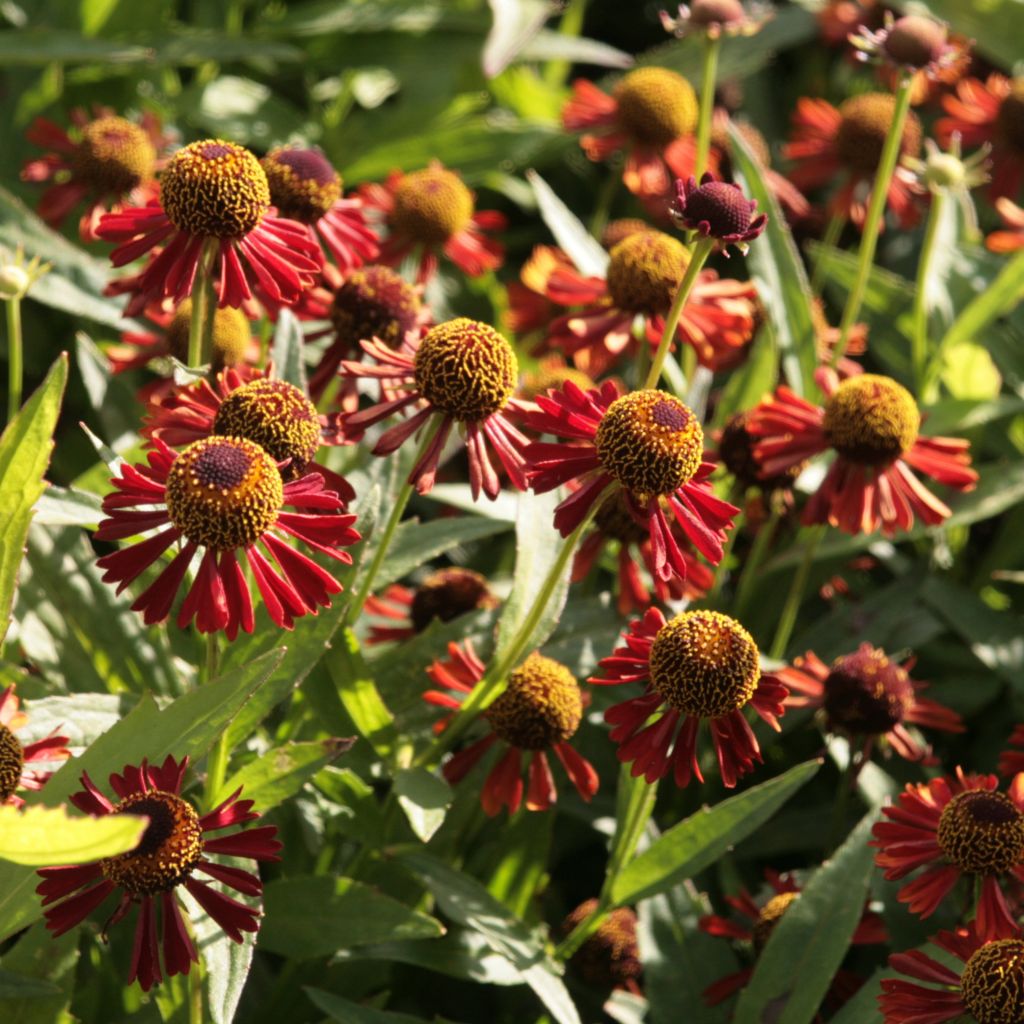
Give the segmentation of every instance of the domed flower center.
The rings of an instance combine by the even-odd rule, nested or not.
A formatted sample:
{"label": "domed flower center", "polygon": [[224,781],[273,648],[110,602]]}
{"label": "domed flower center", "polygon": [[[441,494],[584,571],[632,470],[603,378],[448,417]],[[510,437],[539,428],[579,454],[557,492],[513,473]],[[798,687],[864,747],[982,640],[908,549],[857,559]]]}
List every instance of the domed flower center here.
{"label": "domed flower center", "polygon": [[713,26],[727,26],[740,23],[745,20],[745,12],[739,0],[694,0],[690,7],[690,22],[695,25],[704,27]]}
{"label": "domed flower center", "polygon": [[908,15],[897,20],[888,34],[883,47],[887,56],[896,63],[918,68],[922,68],[941,57],[946,46],[948,35],[948,31],[945,25],[931,18],[913,15]]}
{"label": "domed flower center", "polygon": [[518,372],[518,363],[509,342],[497,331],[485,324],[466,318],[457,318],[435,326],[425,335],[415,355],[415,379],[420,392],[437,409],[459,421],[472,422],[482,420],[504,408],[515,388]]}
{"label": "domed flower center", "polygon": [[450,238],[467,227],[474,213],[474,195],[454,172],[441,168],[428,168],[403,175],[395,191],[392,220],[396,233],[404,235],[415,242],[428,246],[441,246]]}
{"label": "domed flower center", "polygon": [[187,879],[202,857],[202,831],[196,812],[190,804],[176,795],[158,790],[129,795],[114,807],[113,814],[145,815],[151,820],[135,850],[100,861],[104,877],[134,896],[150,896],[173,889]]}
{"label": "domed flower center", "polygon": [[[853,171],[865,175],[873,175],[877,169],[892,122],[895,109],[895,98],[892,94],[869,93],[849,98],[838,107],[841,118],[835,142],[840,162]],[[922,134],[920,122],[914,113],[910,112],[905,123],[900,147],[902,155],[916,156],[920,148]]]}
{"label": "domed flower center", "polygon": [[[236,366],[243,362],[252,338],[249,321],[241,310],[231,307],[215,309],[212,333],[212,366],[215,371],[228,367]],[[171,355],[183,362],[187,362],[192,308],[191,299],[186,299],[177,308],[167,329],[166,338]]]}
{"label": "domed flower center", "polygon": [[648,67],[629,72],[616,86],[614,93],[618,106],[618,118],[624,130],[639,143],[661,148],[679,137],[693,132],[697,123],[698,107],[695,91],[683,77],[665,68]]}
{"label": "domed flower center", "polygon": [[947,859],[965,872],[977,874],[1001,874],[1019,865],[1024,857],[1024,817],[1009,797],[1002,793],[982,790],[973,790],[957,794],[942,811],[937,832],[937,840]]}
{"label": "domed flower center", "polygon": [[780,490],[791,486],[804,467],[802,463],[772,477],[761,479],[760,467],[753,453],[756,441],[747,430],[748,414],[742,412],[731,415],[723,427],[718,444],[719,459],[743,487],[757,486],[764,491]]}
{"label": "domed flower center", "polygon": [[445,623],[476,609],[495,607],[497,603],[484,577],[478,573],[471,570],[457,567],[438,570],[428,575],[415,591],[410,611],[410,618],[416,633],[423,632],[435,618]]}
{"label": "domed flower center", "polygon": [[276,522],[283,501],[283,484],[276,464],[260,446],[249,440],[215,435],[192,443],[177,456],[168,476],[165,499],[169,518],[189,541],[220,552],[251,545]]}
{"label": "domed flower center", "polygon": [[772,896],[761,909],[752,930],[754,950],[759,953],[765,946],[772,932],[785,913],[798,897],[800,893],[794,892],[783,892]]}
{"label": "domed flower center", "polygon": [[295,479],[302,474],[317,452],[321,436],[320,421],[315,407],[299,388],[283,380],[263,378],[251,381],[230,393],[221,404],[214,419],[213,433],[226,436],[244,438],[257,444],[275,461],[292,460],[282,471],[286,479]]}
{"label": "domed flower center", "polygon": [[554,660],[534,653],[510,674],[507,688],[486,710],[485,715],[498,737],[513,746],[525,750],[545,750],[572,737],[580,724],[583,708],[581,691],[575,678],[567,668]]}
{"label": "domed flower center", "polygon": [[595,516],[595,524],[603,534],[622,543],[640,543],[649,536],[648,530],[634,519],[626,503],[623,491],[617,490],[607,497],[602,503]]}
{"label": "domed flower center", "polygon": [[341,179],[331,164],[320,150],[312,148],[280,147],[270,151],[260,162],[267,176],[270,192],[270,201],[278,210],[281,216],[307,224],[314,224],[331,209],[341,197],[342,191]]}
{"label": "domed flower center", "polygon": [[650,232],[652,229],[650,225],[644,221],[636,218],[622,218],[610,221],[602,232],[601,239],[602,246],[609,251],[627,238],[640,232]]}
{"label": "domed flower center", "polygon": [[206,140],[191,144],[178,151],[168,164],[161,178],[161,200],[165,213],[175,227],[189,235],[222,239],[242,238],[259,224],[270,202],[270,193],[266,175],[255,156],[243,147],[220,140]]}
{"label": "domed flower center", "polygon": [[1013,81],[1011,92],[1003,99],[996,114],[995,129],[997,136],[1020,158],[1024,159],[1024,77],[1018,77]]}
{"label": "domed flower center", "polygon": [[584,391],[592,390],[595,386],[593,379],[583,372],[567,365],[545,363],[543,360],[536,370],[523,373],[518,393],[521,398],[532,399],[540,395],[546,395],[549,390],[560,390],[567,381],[571,381]]}
{"label": "domed flower center", "polygon": [[371,265],[352,272],[335,293],[329,315],[337,337],[353,350],[357,349],[360,341],[378,338],[392,348],[398,348],[407,333],[415,327],[422,307],[419,295],[416,289],[390,268],[378,265]]}
{"label": "domed flower center", "polygon": [[1024,1019],[1024,939],[1004,939],[987,943],[976,951],[967,961],[961,979],[962,998],[967,1009],[979,1024],[1017,1024]]}
{"label": "domed flower center", "polygon": [[912,448],[917,438],[920,416],[914,399],[907,390],[891,378],[872,374],[864,374],[844,380],[825,404],[823,430],[831,446],[841,455],[852,462],[872,467],[886,465]]}
{"label": "domed flower center", "polygon": [[[635,912],[626,906],[610,911],[597,929],[582,945],[572,957],[573,966],[588,984],[601,988],[624,985],[640,976],[642,972],[637,936],[637,920]],[[598,900],[590,899],[579,905],[564,921],[562,931],[566,936],[597,908]]]}
{"label": "domed flower center", "polygon": [[24,765],[24,753],[22,745],[9,728],[0,723],[0,806],[6,803],[9,798],[13,795],[19,785]]}
{"label": "domed flower center", "polygon": [[615,246],[611,253],[606,278],[609,293],[616,307],[630,313],[641,313],[651,316],[667,313],[689,262],[689,253],[679,241],[661,232],[647,230],[629,236]]}
{"label": "domed flower center", "polygon": [[754,219],[752,204],[735,185],[722,181],[709,181],[692,192],[686,199],[685,216],[688,223],[693,224],[707,222],[709,235],[716,238],[725,238],[744,234],[749,230]]}
{"label": "domed flower center", "polygon": [[913,686],[906,671],[888,658],[882,650],[866,646],[856,652],[836,659],[824,683],[824,707],[830,729],[857,735],[878,735],[886,733],[902,721],[915,700]]}
{"label": "domed flower center", "polygon": [[649,656],[649,667],[652,686],[673,709],[699,718],[718,718],[744,707],[754,694],[761,676],[758,648],[750,635],[736,620],[723,614],[709,611],[683,612],[663,625],[655,637]]}
{"label": "domed flower center", "polygon": [[138,187],[142,182],[153,177],[156,160],[156,150],[149,136],[143,128],[121,117],[111,116],[94,120],[82,128],[80,141],[71,157],[71,163],[74,176],[82,180],[97,194],[123,195]]}
{"label": "domed flower center", "polygon": [[669,495],[691,480],[700,467],[703,457],[703,432],[699,421],[689,408],[671,394],[657,390],[643,390],[629,393],[615,400],[604,414],[596,432],[595,446],[602,465],[625,487],[637,496]]}

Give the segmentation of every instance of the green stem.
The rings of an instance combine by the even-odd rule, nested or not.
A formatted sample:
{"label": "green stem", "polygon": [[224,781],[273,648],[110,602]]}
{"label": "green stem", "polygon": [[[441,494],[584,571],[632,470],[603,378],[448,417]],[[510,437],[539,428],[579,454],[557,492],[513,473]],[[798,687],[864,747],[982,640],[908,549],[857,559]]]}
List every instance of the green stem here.
{"label": "green stem", "polygon": [[841,773],[835,801],[833,807],[828,850],[830,852],[836,849],[846,834],[844,826],[850,799],[857,775],[855,751],[850,745],[847,763]]}
{"label": "green stem", "polygon": [[201,964],[195,964],[190,971],[188,977],[189,1003],[189,1024],[204,1024],[203,1007],[203,989]]}
{"label": "green stem", "polygon": [[663,367],[671,347],[683,308],[695,282],[715,243],[713,238],[700,239],[690,254],[690,260],[665,322],[664,330],[645,382],[645,389],[654,388],[660,379]]}
{"label": "green stem", "polygon": [[21,315],[21,298],[11,298],[6,301],[6,316],[8,343],[8,398],[7,423],[11,422],[20,410],[23,385],[23,337]]}
{"label": "green stem", "polygon": [[734,602],[736,618],[742,622],[744,613],[749,603],[757,578],[757,573],[771,545],[781,514],[777,505],[772,509],[768,518],[758,530],[742,570]]}
{"label": "green stem", "polygon": [[[387,554],[389,547],[414,490],[414,486],[411,480],[407,480],[400,489],[375,549],[372,558],[359,587],[349,604],[342,625],[347,627],[356,621],[370,595],[374,582]],[[417,453],[415,465],[419,462],[434,440],[443,423],[442,416],[435,416],[433,422],[425,432],[423,441]]]}
{"label": "green stem", "polygon": [[[208,756],[205,795],[207,804],[212,807],[216,798],[223,786],[225,780],[229,755],[227,732],[225,728],[215,742]],[[217,677],[218,672],[219,652],[217,634],[211,633],[207,635],[206,660],[203,681],[208,683]]]}
{"label": "green stem", "polygon": [[887,203],[889,187],[898,161],[905,124],[910,105],[912,76],[903,75],[896,91],[893,117],[873,184],[870,202],[863,227],[856,278],[847,299],[840,325],[840,334],[832,358],[832,365],[836,366],[845,353],[851,328],[856,321],[861,309],[874,259],[878,237]]}
{"label": "green stem", "polygon": [[191,309],[188,350],[188,366],[195,369],[211,362],[212,324],[216,306],[213,293],[212,263],[216,242],[205,242],[199,261],[191,293]]}
{"label": "green stem", "polygon": [[[581,35],[585,11],[588,0],[568,0],[564,7],[564,12],[557,28],[558,34],[572,37]],[[559,86],[563,85],[571,69],[571,62],[564,60],[550,60],[544,70],[543,79],[548,86]]]}
{"label": "green stem", "polygon": [[543,582],[528,614],[520,626],[501,659],[492,665],[455,712],[446,728],[414,762],[417,767],[435,763],[441,756],[470,726],[478,714],[487,708],[500,694],[507,684],[508,674],[522,659],[530,640],[575,552],[581,538],[611,490],[618,485],[612,483],[595,500],[584,518],[567,538]]}
{"label": "green stem", "polygon": [[711,130],[713,115],[716,75],[721,41],[719,36],[708,34],[705,39],[699,111],[697,129],[696,153],[694,171],[694,176],[699,181],[707,167],[710,145]]}
{"label": "green stem", "polygon": [[940,191],[933,194],[923,242],[920,254],[913,304],[912,360],[915,382],[920,395],[923,388],[928,352],[928,308],[926,296],[926,289],[935,254],[935,243],[943,213],[945,194]]}
{"label": "green stem", "polygon": [[820,295],[826,272],[831,262],[832,250],[836,247],[847,219],[843,213],[834,213],[828,222],[825,233],[821,241],[822,249],[813,270],[811,281],[811,290],[815,297]]}
{"label": "green stem", "polygon": [[813,527],[805,542],[804,557],[792,581],[770,651],[770,656],[777,659],[783,657],[791,637],[799,609],[818,545],[824,535],[824,527]]}
{"label": "green stem", "polygon": [[609,167],[607,177],[599,192],[594,212],[590,222],[590,234],[595,238],[600,238],[608,222],[612,203],[620,178],[619,174],[616,169]]}

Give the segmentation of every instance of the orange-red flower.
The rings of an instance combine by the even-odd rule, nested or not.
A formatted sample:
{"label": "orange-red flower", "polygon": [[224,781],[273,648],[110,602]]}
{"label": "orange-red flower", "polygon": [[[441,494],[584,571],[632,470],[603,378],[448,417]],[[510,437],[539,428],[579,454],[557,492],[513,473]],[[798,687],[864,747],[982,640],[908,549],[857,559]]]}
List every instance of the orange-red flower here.
{"label": "orange-red flower", "polygon": [[50,735],[32,743],[22,744],[15,733],[29,722],[28,716],[19,709],[19,699],[15,692],[15,687],[13,683],[0,692],[0,805],[20,806],[25,802],[16,794],[16,790],[40,790],[56,768],[56,764],[70,758],[70,752],[67,748],[68,738],[53,731]]}
{"label": "orange-red flower", "polygon": [[1024,209],[1006,197],[1001,197],[995,200],[995,206],[1007,230],[994,231],[986,237],[986,247],[993,252],[1006,253],[1014,252],[1024,247]]}

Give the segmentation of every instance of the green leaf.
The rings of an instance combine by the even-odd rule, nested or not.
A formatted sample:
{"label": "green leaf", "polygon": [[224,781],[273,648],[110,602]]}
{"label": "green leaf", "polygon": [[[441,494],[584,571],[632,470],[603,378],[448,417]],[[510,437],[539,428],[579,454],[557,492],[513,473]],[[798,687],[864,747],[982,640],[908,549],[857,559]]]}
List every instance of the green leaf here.
{"label": "green leaf", "polygon": [[831,1019],[830,1024],[883,1024],[884,1019],[877,1000],[881,990],[880,983],[883,977],[893,977],[893,968],[882,967],[876,970],[864,983],[857,992]]}
{"label": "green leaf", "polygon": [[40,923],[20,936],[17,941],[3,956],[3,970],[0,974],[0,1004],[3,1008],[4,1024],[64,1024],[73,1020],[68,1011],[75,986],[75,970],[79,957],[79,936],[76,929],[55,939]]}
{"label": "green leaf", "polygon": [[59,988],[51,982],[18,974],[8,970],[0,969],[0,1000],[5,1000],[5,1021],[11,1019],[7,1016],[9,1005],[8,1000],[24,999],[31,1000],[59,994]]}
{"label": "green leaf", "polygon": [[125,377],[112,374],[108,359],[87,334],[78,330],[75,337],[75,362],[77,371],[85,390],[92,413],[87,419],[90,426],[96,429],[115,451],[122,451],[136,440],[139,425],[138,402]]}
{"label": "green leaf", "polygon": [[551,8],[542,0],[489,0],[493,17],[493,24],[484,44],[482,55],[483,73],[490,79],[501,73],[540,30],[551,13]]}
{"label": "green leaf", "polygon": [[[170,754],[195,760],[203,756],[226,726],[264,684],[284,657],[284,649],[279,649],[247,665],[229,672],[180,698],[161,711],[151,696],[144,696],[130,713],[101,736],[80,756],[68,762],[52,776],[42,791],[28,795],[28,803],[53,806],[64,802],[79,786],[80,775],[85,771],[102,786],[112,771],[120,771],[125,764],[139,764],[144,757],[152,763],[160,763]],[[31,870],[17,865],[3,863],[0,867],[0,939],[27,925],[42,913],[34,892],[35,876]]]}
{"label": "green leaf", "polygon": [[580,1019],[556,966],[526,926],[491,895],[483,885],[475,879],[450,867],[428,854],[414,849],[401,855],[401,862],[420,877],[446,915],[456,922],[481,934],[492,949],[506,957],[522,972],[524,980],[533,990],[559,1024],[580,1024]]}
{"label": "green leaf", "polygon": [[289,309],[283,308],[279,312],[273,338],[271,353],[277,376],[304,391],[306,387],[306,375],[303,350],[304,338],[299,321]]}
{"label": "green leaf", "polygon": [[340,639],[326,659],[327,666],[342,703],[362,737],[366,739],[381,758],[388,758],[395,748],[398,738],[393,717],[380,696],[371,671],[361,653],[359,642],[350,628],[345,628]]}
{"label": "green leaf", "polygon": [[[519,508],[516,525],[516,558],[512,589],[500,615],[495,659],[500,660],[506,655],[524,623],[533,611],[541,588],[566,543],[553,526],[554,511],[561,498],[556,491],[547,494],[523,493],[519,495]],[[569,558],[537,626],[520,646],[527,652],[540,647],[557,625],[567,598],[572,562]]]}
{"label": "green leaf", "polygon": [[743,365],[730,373],[715,408],[714,425],[720,428],[732,414],[753,408],[766,395],[773,391],[777,382],[777,372],[774,329],[769,325],[765,325],[755,339],[748,358]]}
{"label": "green leaf", "polygon": [[349,1000],[325,991],[307,986],[304,990],[312,1002],[332,1020],[347,1024],[428,1024],[423,1018],[415,1017],[402,1013],[391,1012],[360,1005]]}
{"label": "green leaf", "polygon": [[872,827],[879,812],[875,809],[865,816],[834,855],[815,871],[797,899],[780,919],[758,959],[753,976],[739,998],[733,1024],[761,1024],[768,1014],[780,1024],[811,1024],[845,955],[864,910],[874,859],[874,851],[868,844]]}
{"label": "green leaf", "polygon": [[308,780],[351,748],[356,739],[332,737],[321,740],[288,743],[269,751],[243,767],[225,782],[212,801],[216,804],[238,789],[243,788],[246,799],[252,799],[264,814],[301,790]]}
{"label": "green leaf", "polygon": [[816,334],[810,306],[811,292],[802,261],[774,193],[766,184],[759,163],[735,124],[729,123],[731,147],[739,184],[750,198],[757,200],[759,212],[768,213],[768,223],[763,235],[751,243],[748,258],[751,276],[766,307],[776,335],[782,369],[791,388],[802,396],[815,393],[813,374],[817,365]]}
{"label": "green leaf", "polygon": [[445,933],[439,921],[349,878],[316,876],[284,879],[272,882],[264,890],[264,918],[260,933],[260,948],[296,959],[330,956],[340,949],[398,939],[432,939]]}
{"label": "green leaf", "polygon": [[712,808],[704,808],[669,830],[626,866],[613,883],[612,898],[616,905],[625,905],[667,890],[711,865],[731,847],[754,832],[775,814],[778,809],[815,775],[820,766],[820,761],[809,761],[798,765],[781,775],[723,801]]}
{"label": "green leaf", "polygon": [[536,196],[541,215],[558,244],[569,256],[582,274],[604,277],[609,259],[608,253],[589,233],[585,227],[536,171],[530,170],[525,174]]}
{"label": "green leaf", "polygon": [[99,497],[91,493],[73,488],[64,488],[50,485],[36,502],[34,508],[33,523],[37,525],[58,526],[76,526],[94,528],[103,516],[101,509],[103,503]]}
{"label": "green leaf", "polygon": [[441,778],[422,768],[411,768],[397,772],[394,779],[394,789],[401,807],[414,832],[424,843],[428,842],[442,825],[453,798],[451,787]]}
{"label": "green leaf", "polygon": [[983,3],[965,3],[961,0],[924,0],[920,6],[928,8],[939,18],[950,22],[956,31],[971,39],[973,48],[991,58],[1000,66],[1011,67],[1021,58],[1019,42],[1024,36],[1024,5],[1017,0],[987,0]]}
{"label": "green leaf", "polygon": [[135,848],[148,824],[148,819],[135,815],[110,815],[102,818],[70,816],[64,807],[51,808],[36,806],[20,810],[12,806],[2,806],[0,810],[0,859],[35,867],[85,863],[120,854]]}
{"label": "green leaf", "polygon": [[62,354],[54,363],[44,381],[5,429],[0,437],[0,523],[4,524],[0,536],[0,642],[5,637],[9,627],[19,568],[21,564],[34,505],[45,489],[43,477],[49,464],[54,432],[67,378],[68,364],[67,354]]}

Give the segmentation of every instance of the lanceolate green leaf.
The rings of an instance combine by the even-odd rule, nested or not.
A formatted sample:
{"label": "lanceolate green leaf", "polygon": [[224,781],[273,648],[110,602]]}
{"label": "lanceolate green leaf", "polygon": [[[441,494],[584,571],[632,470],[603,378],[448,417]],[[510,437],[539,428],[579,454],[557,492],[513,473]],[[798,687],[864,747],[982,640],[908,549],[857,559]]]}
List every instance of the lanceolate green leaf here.
{"label": "lanceolate green leaf", "polygon": [[298,321],[290,309],[284,308],[279,313],[272,344],[272,355],[277,375],[282,379],[302,389],[306,388],[306,376],[303,351],[303,334]]}
{"label": "lanceolate green leaf", "polygon": [[22,559],[34,504],[46,489],[43,477],[49,464],[53,443],[52,439],[67,379],[68,363],[67,354],[62,354],[52,366],[45,380],[0,436],[0,601],[0,642],[9,628],[18,572]]}
{"label": "lanceolate green leaf", "polygon": [[709,808],[704,809],[670,829],[634,860],[630,861],[614,882],[611,895],[615,905],[628,904],[667,890],[711,865],[732,846],[753,833],[764,823],[817,772],[821,762],[811,761],[796,766],[783,774]]}
{"label": "lanceolate green leaf", "polygon": [[379,756],[388,757],[394,749],[397,739],[393,717],[377,690],[372,673],[361,653],[358,641],[351,629],[345,628],[328,657],[327,666],[342,703],[363,738],[367,740]]}
{"label": "lanceolate green leaf", "polygon": [[847,950],[864,909],[875,851],[867,845],[878,811],[867,814],[831,859],[815,872],[796,901],[785,911],[759,956],[751,981],[739,998],[733,1024],[761,1024],[769,1005],[773,1006],[773,1019],[780,1024],[808,1024],[812,1021]]}
{"label": "lanceolate green leaf", "polygon": [[27,807],[23,811],[9,805],[0,808],[0,860],[36,867],[89,862],[124,853],[137,845],[148,823],[145,818],[129,815],[120,815],[97,818],[69,815],[66,808]]}
{"label": "lanceolate green leaf", "polygon": [[748,262],[761,299],[767,308],[777,337],[782,369],[791,388],[801,395],[814,393],[813,373],[817,365],[816,336],[810,305],[811,292],[801,259],[774,194],[766,184],[761,168],[743,136],[734,125],[730,124],[730,140],[733,159],[738,169],[739,183],[748,197],[758,201],[758,210],[768,214],[768,224],[763,235],[751,243]]}
{"label": "lanceolate green leaf", "polygon": [[355,1003],[340,996],[315,988],[307,987],[306,992],[312,1002],[333,1021],[343,1024],[428,1024],[425,1019],[405,1014],[381,1010]]}
{"label": "lanceolate green leaf", "polygon": [[536,171],[530,170],[526,175],[535,193],[541,215],[558,244],[570,257],[582,274],[604,277],[608,262],[608,254]]}

